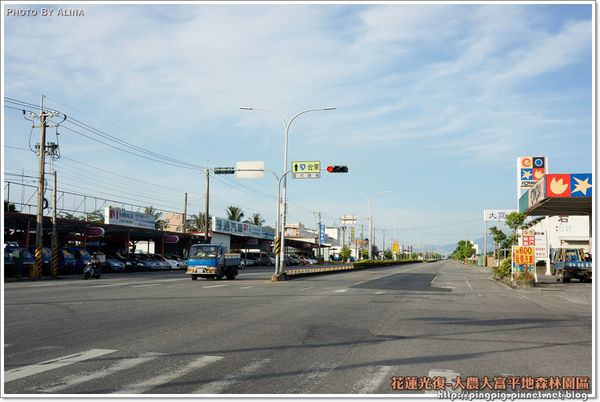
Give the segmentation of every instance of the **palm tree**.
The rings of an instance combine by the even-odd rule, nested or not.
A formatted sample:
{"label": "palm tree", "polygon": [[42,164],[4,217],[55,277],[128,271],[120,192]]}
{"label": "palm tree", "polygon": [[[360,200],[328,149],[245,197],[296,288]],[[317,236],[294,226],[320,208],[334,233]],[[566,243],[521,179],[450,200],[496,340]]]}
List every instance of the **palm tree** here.
{"label": "palm tree", "polygon": [[[200,211],[198,215],[192,215],[189,223],[188,224],[190,229],[195,230],[201,231],[205,230],[206,226],[206,222],[205,213],[201,212]],[[209,216],[208,221],[209,227],[211,226],[212,220]]]}
{"label": "palm tree", "polygon": [[155,223],[155,229],[162,230],[166,224],[166,221],[159,219],[163,212],[157,211],[154,207],[150,206],[151,207],[145,207],[144,212],[144,214],[152,215],[154,217]]}
{"label": "palm tree", "polygon": [[264,224],[265,220],[259,213],[254,213],[252,216],[252,217],[249,222],[250,223],[258,226],[262,226]]}
{"label": "palm tree", "polygon": [[244,213],[241,208],[234,206],[229,206],[226,210],[226,212],[228,216],[227,220],[237,221],[239,222],[244,217]]}

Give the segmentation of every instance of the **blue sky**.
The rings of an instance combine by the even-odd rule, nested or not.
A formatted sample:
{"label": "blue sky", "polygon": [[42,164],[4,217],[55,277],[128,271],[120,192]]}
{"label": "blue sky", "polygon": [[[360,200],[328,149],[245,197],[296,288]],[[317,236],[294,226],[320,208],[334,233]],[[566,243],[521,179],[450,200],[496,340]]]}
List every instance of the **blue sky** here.
{"label": "blue sky", "polygon": [[[46,105],[104,132],[159,154],[200,166],[234,166],[237,161],[261,160],[280,175],[283,170],[284,128],[275,114],[239,110],[242,105],[272,109],[288,119],[304,109],[335,106],[337,110],[302,114],[290,127],[288,160],[319,160],[324,164],[346,164],[349,174],[323,174],[320,180],[288,180],[289,223],[299,222],[314,228],[318,211],[327,225],[338,223],[341,215],[354,214],[367,226],[368,204],[364,198],[348,192],[374,193],[391,190],[372,198],[374,227],[385,230],[388,246],[395,225],[399,239],[444,245],[483,235],[483,209],[516,208],[516,158],[520,156],[547,156],[551,173],[592,172],[592,4],[521,4],[512,2],[503,4],[249,4],[64,4],[60,7],[84,10],[85,17],[7,17],[7,8],[32,8],[3,2],[4,52],[3,96],[36,104],[45,93]],[[204,181],[201,171],[168,166],[137,157],[93,141],[65,128],[59,128],[61,159],[55,162],[61,190],[93,194],[182,213],[184,193],[189,192],[189,213],[203,210]],[[240,206],[248,216],[259,212],[274,226],[276,211],[276,181],[270,175],[260,180],[240,180],[222,176],[211,181],[211,214],[224,217],[226,206]],[[16,110],[3,108],[4,173],[37,174],[37,161],[28,144],[31,125]],[[50,3],[33,6],[59,9]],[[40,141],[35,129],[32,142]]]}

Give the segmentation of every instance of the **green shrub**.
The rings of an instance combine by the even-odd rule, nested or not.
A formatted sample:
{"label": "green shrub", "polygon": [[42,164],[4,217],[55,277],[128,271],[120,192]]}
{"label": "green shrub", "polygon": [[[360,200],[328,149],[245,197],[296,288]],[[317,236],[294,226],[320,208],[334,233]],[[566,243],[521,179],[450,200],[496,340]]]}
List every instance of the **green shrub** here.
{"label": "green shrub", "polygon": [[503,278],[511,275],[512,267],[512,262],[511,258],[507,258],[503,260],[502,260],[499,266],[493,268],[494,272],[498,278]]}

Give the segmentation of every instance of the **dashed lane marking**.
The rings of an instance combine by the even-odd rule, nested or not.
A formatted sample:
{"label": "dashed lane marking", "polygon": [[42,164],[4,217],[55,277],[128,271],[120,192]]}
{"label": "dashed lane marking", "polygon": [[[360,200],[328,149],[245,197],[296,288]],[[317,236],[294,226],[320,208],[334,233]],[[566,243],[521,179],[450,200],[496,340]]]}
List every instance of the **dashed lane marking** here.
{"label": "dashed lane marking", "polygon": [[4,374],[4,381],[5,383],[37,374],[83,361],[92,359],[110,353],[116,352],[116,350],[100,349],[92,349],[87,351],[65,356],[50,360],[41,363],[22,367],[7,371]]}
{"label": "dashed lane marking", "polygon": [[320,382],[332,372],[339,365],[336,363],[313,363],[309,368],[304,371],[298,384],[296,384],[298,390],[308,390]]}
{"label": "dashed lane marking", "polygon": [[347,291],[349,289],[339,289],[334,291],[336,293],[342,293]]}
{"label": "dashed lane marking", "polygon": [[468,286],[472,291],[473,289],[473,288],[470,283],[466,277],[464,277],[465,280]]}
{"label": "dashed lane marking", "polygon": [[211,288],[224,287],[229,285],[221,284],[219,285],[207,285],[202,287],[205,288]]}
{"label": "dashed lane marking", "polygon": [[155,283],[153,284],[151,284],[137,285],[131,287],[137,288],[146,287],[161,286],[161,284]]}
{"label": "dashed lane marking", "polygon": [[209,365],[222,359],[222,356],[203,356],[194,360],[185,366],[175,370],[170,370],[167,372],[145,381],[130,385],[116,392],[116,394],[141,394],[151,389],[184,376],[195,370]]}
{"label": "dashed lane marking", "polygon": [[63,378],[60,384],[43,389],[39,392],[46,393],[53,393],[93,380],[106,377],[115,373],[125,370],[127,370],[164,355],[165,354],[151,352],[142,354],[138,357],[124,359],[113,365],[100,371],[89,373],[84,373]]}
{"label": "dashed lane marking", "polygon": [[376,392],[385,381],[389,381],[391,369],[394,367],[390,366],[376,366],[374,367],[369,367],[361,378],[353,386],[353,393],[364,394],[372,394]]}
{"label": "dashed lane marking", "polygon": [[[430,369],[428,376],[429,378],[440,377],[445,377],[446,381],[446,390],[451,390],[453,382],[456,378],[460,376],[459,372],[451,370],[435,369]],[[437,393],[437,390],[429,390],[425,393]],[[456,393],[460,393],[460,389],[453,391]]]}
{"label": "dashed lane marking", "polygon": [[193,391],[194,394],[218,394],[223,393],[223,391],[235,384],[238,383],[247,378],[255,372],[259,370],[271,360],[267,358],[254,362],[247,366],[241,368],[239,372],[228,374],[221,380],[208,383]]}

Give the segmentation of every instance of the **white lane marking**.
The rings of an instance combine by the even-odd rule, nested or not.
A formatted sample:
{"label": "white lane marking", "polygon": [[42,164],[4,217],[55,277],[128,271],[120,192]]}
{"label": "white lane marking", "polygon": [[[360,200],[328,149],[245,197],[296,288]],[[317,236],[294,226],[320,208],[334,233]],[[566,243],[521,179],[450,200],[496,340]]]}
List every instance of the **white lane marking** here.
{"label": "white lane marking", "polygon": [[390,373],[393,367],[391,366],[377,366],[375,367],[369,367],[364,374],[353,386],[353,393],[364,394],[369,394],[376,393],[381,384],[385,381],[389,381],[390,377]]}
{"label": "white lane marking", "polygon": [[466,277],[464,277],[465,280],[470,289],[473,290],[473,288],[470,283]]}
{"label": "white lane marking", "polygon": [[[429,378],[440,377],[445,377],[447,386],[446,385],[446,390],[452,390],[452,385],[455,379],[460,376],[459,372],[451,370],[435,369],[430,369],[428,376]],[[429,390],[425,392],[429,394],[439,392],[436,390]],[[457,393],[461,393],[460,387],[459,389],[452,391]]]}
{"label": "white lane marking", "polygon": [[340,293],[345,292],[349,289],[340,289],[333,291],[336,293]]}
{"label": "white lane marking", "polygon": [[37,364],[22,367],[7,371],[4,374],[4,379],[5,383],[37,374],[47,371],[98,357],[110,353],[116,352],[116,350],[98,349],[92,349],[87,351],[65,356],[50,360]]}
{"label": "white lane marking", "polygon": [[253,362],[249,365],[244,367],[237,373],[228,374],[221,380],[208,383],[193,391],[194,394],[220,394],[226,389],[239,382],[247,378],[252,374],[260,369],[272,359],[268,359],[268,358]]}
{"label": "white lane marking", "polygon": [[63,378],[60,384],[41,390],[42,393],[51,393],[75,386],[85,382],[109,376],[117,372],[129,369],[164,355],[165,354],[149,352],[151,353],[142,353],[139,357],[124,359],[109,367],[100,371],[85,374],[75,375]]}
{"label": "white lane marking", "polygon": [[240,287],[240,289],[248,289],[254,287],[252,286],[243,286],[245,287]]}
{"label": "white lane marking", "polygon": [[263,275],[264,277],[265,273],[249,273],[243,272],[245,273],[239,273],[240,276],[258,276]]}
{"label": "white lane marking", "polygon": [[119,283],[117,284],[112,284],[102,285],[98,285],[90,286],[93,288],[99,288],[110,287],[123,286],[127,284],[123,284]]}
{"label": "white lane marking", "polygon": [[430,284],[434,284],[432,283],[437,279],[438,275],[437,272],[435,276],[431,281]]}
{"label": "white lane marking", "polygon": [[381,295],[386,293],[386,291],[379,291],[375,292],[375,295]]}
{"label": "white lane marking", "polygon": [[157,286],[161,286],[161,284],[155,283],[153,284],[149,284],[139,285],[131,286],[135,288],[148,287]]}
{"label": "white lane marking", "polygon": [[206,366],[222,359],[222,356],[203,356],[197,359],[196,359],[185,366],[176,370],[169,371],[166,373],[138,383],[130,385],[116,392],[118,394],[140,394],[151,389],[186,375],[192,371]]}
{"label": "white lane marking", "polygon": [[324,378],[330,374],[339,364],[333,363],[318,363],[314,362],[309,368],[305,370],[301,376],[302,380],[297,384],[298,389],[302,390],[303,389],[310,388],[313,384],[317,384]]}
{"label": "white lane marking", "polygon": [[301,291],[310,289],[314,288],[311,286],[309,287],[307,287],[298,289],[298,291]]}
{"label": "white lane marking", "polygon": [[356,286],[364,283],[368,281],[363,281],[350,285],[352,286]]}
{"label": "white lane marking", "polygon": [[221,284],[223,285],[208,285],[202,287],[204,288],[209,288],[224,287],[229,285]]}

